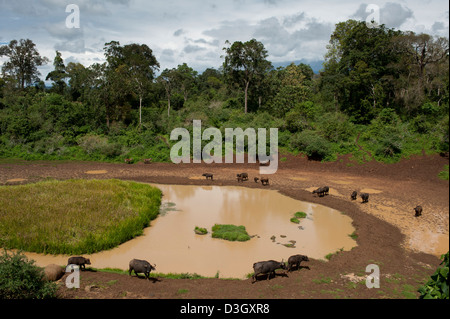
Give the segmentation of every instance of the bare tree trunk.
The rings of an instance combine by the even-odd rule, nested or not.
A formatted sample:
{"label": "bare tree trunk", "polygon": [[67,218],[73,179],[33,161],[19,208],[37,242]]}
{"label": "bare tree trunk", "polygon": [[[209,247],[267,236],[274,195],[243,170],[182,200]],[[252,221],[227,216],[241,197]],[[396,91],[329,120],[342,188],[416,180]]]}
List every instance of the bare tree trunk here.
{"label": "bare tree trunk", "polygon": [[140,103],[139,108],[139,125],[141,128],[142,120],[142,97],[139,98]]}
{"label": "bare tree trunk", "polygon": [[247,81],[246,83],[245,92],[245,114],[247,114],[248,110],[248,91],[249,83],[251,82]]}
{"label": "bare tree trunk", "polygon": [[168,96],[168,117],[170,117],[170,113],[171,103],[170,96]]}

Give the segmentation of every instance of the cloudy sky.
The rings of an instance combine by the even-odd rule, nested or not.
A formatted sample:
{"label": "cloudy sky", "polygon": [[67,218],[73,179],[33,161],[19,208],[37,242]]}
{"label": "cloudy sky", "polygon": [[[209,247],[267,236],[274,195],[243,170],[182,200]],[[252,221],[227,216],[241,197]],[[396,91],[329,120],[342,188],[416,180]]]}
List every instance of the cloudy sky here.
{"label": "cloudy sky", "polygon": [[[365,12],[369,5],[376,5],[379,9],[380,23],[392,28],[449,37],[449,5],[447,0],[380,1],[322,0],[160,0],[153,1],[128,0],[0,0],[0,44],[5,44],[14,39],[29,38],[35,42],[40,53],[53,61],[55,50],[59,50],[66,62],[79,62],[87,66],[104,60],[103,49],[105,43],[115,39],[123,45],[131,43],[147,44],[153,51],[161,66],[161,70],[174,67],[185,62],[200,72],[209,67],[219,68],[222,63],[223,48],[226,41],[247,41],[254,37],[264,44],[269,53],[269,60],[276,64],[297,61],[319,61],[323,59],[330,36],[336,23],[352,18],[365,21],[372,11]],[[69,4],[75,4],[79,9],[79,28],[67,28],[74,24],[74,11],[65,12]],[[43,77],[53,68],[51,64],[40,69]]]}

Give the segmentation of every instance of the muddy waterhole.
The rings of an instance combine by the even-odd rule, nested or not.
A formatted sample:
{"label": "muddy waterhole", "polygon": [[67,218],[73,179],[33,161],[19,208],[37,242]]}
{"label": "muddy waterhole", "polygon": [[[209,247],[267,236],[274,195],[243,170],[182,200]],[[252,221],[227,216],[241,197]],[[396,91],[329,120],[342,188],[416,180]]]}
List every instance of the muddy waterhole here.
{"label": "muddy waterhole", "polygon": [[[163,193],[161,213],[144,231],[143,235],[127,242],[111,250],[84,256],[90,258],[93,268],[117,268],[127,270],[129,261],[134,258],[147,260],[156,266],[156,273],[188,273],[211,277],[218,275],[221,278],[244,278],[253,271],[252,266],[254,262],[273,259],[286,261],[293,254],[303,254],[316,259],[324,259],[327,254],[341,250],[349,250],[357,244],[350,236],[355,230],[349,217],[340,212],[324,206],[295,200],[276,191],[264,189],[253,189],[241,187],[207,186],[152,185],[161,189]],[[224,224],[243,225],[252,238],[245,242],[232,242],[211,237],[211,229],[214,224]],[[35,260],[37,265],[44,266],[51,263],[66,265],[68,256],[56,256],[25,253],[28,257]],[[296,212],[304,212],[308,215],[297,224],[290,221]],[[196,226],[208,229],[208,235],[199,235],[194,232]]]}

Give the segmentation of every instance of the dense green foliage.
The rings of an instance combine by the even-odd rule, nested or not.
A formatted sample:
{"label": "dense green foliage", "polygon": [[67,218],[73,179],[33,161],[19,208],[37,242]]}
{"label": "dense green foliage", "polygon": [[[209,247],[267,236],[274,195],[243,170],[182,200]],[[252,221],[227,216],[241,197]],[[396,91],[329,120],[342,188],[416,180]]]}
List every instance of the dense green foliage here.
{"label": "dense green foliage", "polygon": [[12,249],[20,249],[32,252],[58,254],[89,254],[116,247],[122,243],[142,234],[144,228],[158,215],[161,198],[161,191],[149,185],[116,180],[70,180],[66,181],[46,181],[33,184],[0,187],[0,215],[2,219],[0,226],[0,247]]}
{"label": "dense green foliage", "polygon": [[212,228],[212,237],[215,238],[219,238],[231,241],[247,241],[251,239],[246,230],[245,226],[225,225],[215,224]]}
{"label": "dense green foliage", "polygon": [[282,152],[303,153],[313,160],[336,160],[339,155],[352,154],[352,159],[359,163],[372,160],[394,162],[413,154],[447,153],[449,149],[449,58],[448,39],[392,30],[383,27],[369,29],[364,22],[350,20],[337,24],[330,40],[323,70],[315,75],[310,66],[301,63],[273,69],[263,45],[254,39],[244,43],[236,42],[225,48],[224,65],[220,70],[210,68],[200,74],[184,63],[173,69],[165,69],[157,76],[160,65],[147,46],[134,44],[122,46],[116,41],[105,44],[105,63],[86,66],[72,62],[67,65],[58,51],[53,64],[56,69],[46,76],[54,85],[46,89],[42,82],[26,86],[22,85],[36,79],[35,66],[47,62],[33,51],[36,60],[29,79],[17,78],[21,66],[15,64],[9,47],[23,44],[35,51],[32,42],[25,41],[15,42],[8,46],[1,46],[0,54],[11,59],[3,65],[0,80],[0,157],[15,157],[29,160],[42,159],[64,159],[110,161],[122,161],[127,158],[133,158],[135,162],[147,158],[157,161],[170,161],[170,147],[178,141],[170,141],[170,133],[175,128],[186,128],[192,133],[192,120],[202,120],[202,128],[217,127],[224,133],[225,128],[279,128],[279,145]]}
{"label": "dense green foliage", "polygon": [[420,294],[420,299],[449,299],[449,285],[450,287],[449,278],[449,252],[445,253],[447,254],[441,256],[442,261],[441,265],[431,277],[429,281],[424,286],[419,289]]}
{"label": "dense green foliage", "polygon": [[55,283],[47,282],[44,277],[44,273],[41,268],[34,265],[34,261],[28,260],[26,256],[20,253],[8,253],[5,249],[0,257],[0,300],[5,299],[48,299],[55,298],[57,287]]}

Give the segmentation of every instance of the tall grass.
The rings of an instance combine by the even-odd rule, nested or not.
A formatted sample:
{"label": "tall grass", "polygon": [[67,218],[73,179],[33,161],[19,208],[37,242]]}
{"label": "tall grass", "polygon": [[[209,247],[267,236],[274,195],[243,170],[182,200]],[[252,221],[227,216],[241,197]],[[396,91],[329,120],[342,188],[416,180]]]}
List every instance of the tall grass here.
{"label": "tall grass", "polygon": [[33,184],[14,186],[0,186],[0,247],[41,253],[62,254],[90,254],[115,247],[124,242],[142,234],[144,228],[158,215],[161,198],[161,191],[148,185],[116,180],[70,180],[66,181],[46,181]]}

